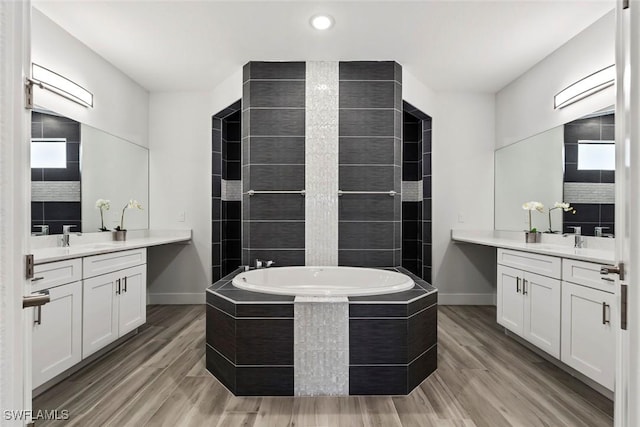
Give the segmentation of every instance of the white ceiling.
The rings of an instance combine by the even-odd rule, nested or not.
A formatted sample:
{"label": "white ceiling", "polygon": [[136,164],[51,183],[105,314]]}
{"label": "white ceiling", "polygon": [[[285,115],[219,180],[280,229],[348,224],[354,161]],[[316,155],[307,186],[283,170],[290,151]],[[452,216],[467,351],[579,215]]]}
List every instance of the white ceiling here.
{"label": "white ceiling", "polygon": [[[396,60],[432,89],[445,90],[496,92],[613,8],[613,0],[564,0],[440,1],[416,2],[388,1],[384,2],[238,1],[60,1],[34,0],[34,6],[150,91],[195,90],[213,88],[249,60]],[[319,33],[310,27],[308,18],[317,13],[329,13],[336,19],[334,29]]]}

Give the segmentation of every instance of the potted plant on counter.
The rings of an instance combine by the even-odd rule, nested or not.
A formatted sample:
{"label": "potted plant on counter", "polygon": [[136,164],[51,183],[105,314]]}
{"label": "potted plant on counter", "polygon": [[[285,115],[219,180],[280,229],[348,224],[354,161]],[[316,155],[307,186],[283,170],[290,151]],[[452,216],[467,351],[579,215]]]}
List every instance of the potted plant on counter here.
{"label": "potted plant on counter", "polygon": [[541,240],[541,233],[534,227],[532,227],[532,211],[536,211],[542,213],[544,209],[544,205],[542,203],[534,201],[523,203],[522,208],[528,211],[528,229],[525,233],[525,239],[526,243],[539,243]]}
{"label": "potted plant on counter", "polygon": [[127,209],[134,209],[143,210],[142,205],[136,200],[132,199],[123,207],[121,217],[121,221],[119,226],[114,229],[114,241],[126,241],[126,233],[127,231],[124,227],[124,216]]}

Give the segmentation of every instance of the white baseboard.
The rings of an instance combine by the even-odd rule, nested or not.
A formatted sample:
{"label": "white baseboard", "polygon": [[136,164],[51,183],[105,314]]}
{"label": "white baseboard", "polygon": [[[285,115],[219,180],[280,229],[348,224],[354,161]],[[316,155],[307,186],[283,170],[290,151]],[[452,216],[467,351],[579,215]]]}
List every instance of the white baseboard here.
{"label": "white baseboard", "polygon": [[198,293],[148,293],[147,304],[149,305],[153,304],[172,305],[201,304],[205,304],[205,291]]}
{"label": "white baseboard", "polygon": [[491,305],[496,306],[496,295],[492,293],[493,294],[452,294],[438,293],[438,305]]}

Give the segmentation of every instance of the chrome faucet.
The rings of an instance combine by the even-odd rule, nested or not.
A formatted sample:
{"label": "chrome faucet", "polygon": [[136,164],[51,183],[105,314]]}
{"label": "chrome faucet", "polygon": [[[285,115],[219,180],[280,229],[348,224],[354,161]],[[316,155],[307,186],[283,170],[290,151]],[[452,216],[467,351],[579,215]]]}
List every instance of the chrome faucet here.
{"label": "chrome faucet", "polygon": [[63,225],[63,233],[60,237],[60,246],[65,247],[69,247],[70,245],[70,234],[71,228],[75,228],[77,226],[73,225]]}
{"label": "chrome faucet", "polygon": [[255,259],[254,267],[255,269],[268,268],[275,264],[275,261],[270,260],[266,261],[265,260]]}
{"label": "chrome faucet", "polygon": [[583,248],[584,244],[584,240],[582,235],[581,234],[581,227],[579,226],[573,226],[574,232],[574,248]]}
{"label": "chrome faucet", "polygon": [[604,235],[603,230],[607,229],[610,227],[597,226],[595,227],[594,228],[595,233],[595,237],[604,237]]}
{"label": "chrome faucet", "polygon": [[35,228],[40,228],[40,231],[38,232],[33,233],[33,235],[38,236],[50,235],[49,234],[49,225],[34,225]]}

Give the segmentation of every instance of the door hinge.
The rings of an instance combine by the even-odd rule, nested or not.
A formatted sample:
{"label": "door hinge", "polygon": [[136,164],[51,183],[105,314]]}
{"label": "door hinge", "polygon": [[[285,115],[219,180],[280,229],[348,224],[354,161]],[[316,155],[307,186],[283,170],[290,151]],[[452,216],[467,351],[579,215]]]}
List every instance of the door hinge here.
{"label": "door hinge", "polygon": [[628,316],[627,312],[628,308],[628,285],[624,284],[621,284],[621,329],[627,330]]}
{"label": "door hinge", "polygon": [[25,83],[25,109],[33,109],[33,82],[29,79],[27,79]]}
{"label": "door hinge", "polygon": [[33,279],[34,277],[34,258],[33,254],[29,254],[25,256],[25,271],[26,279]]}

